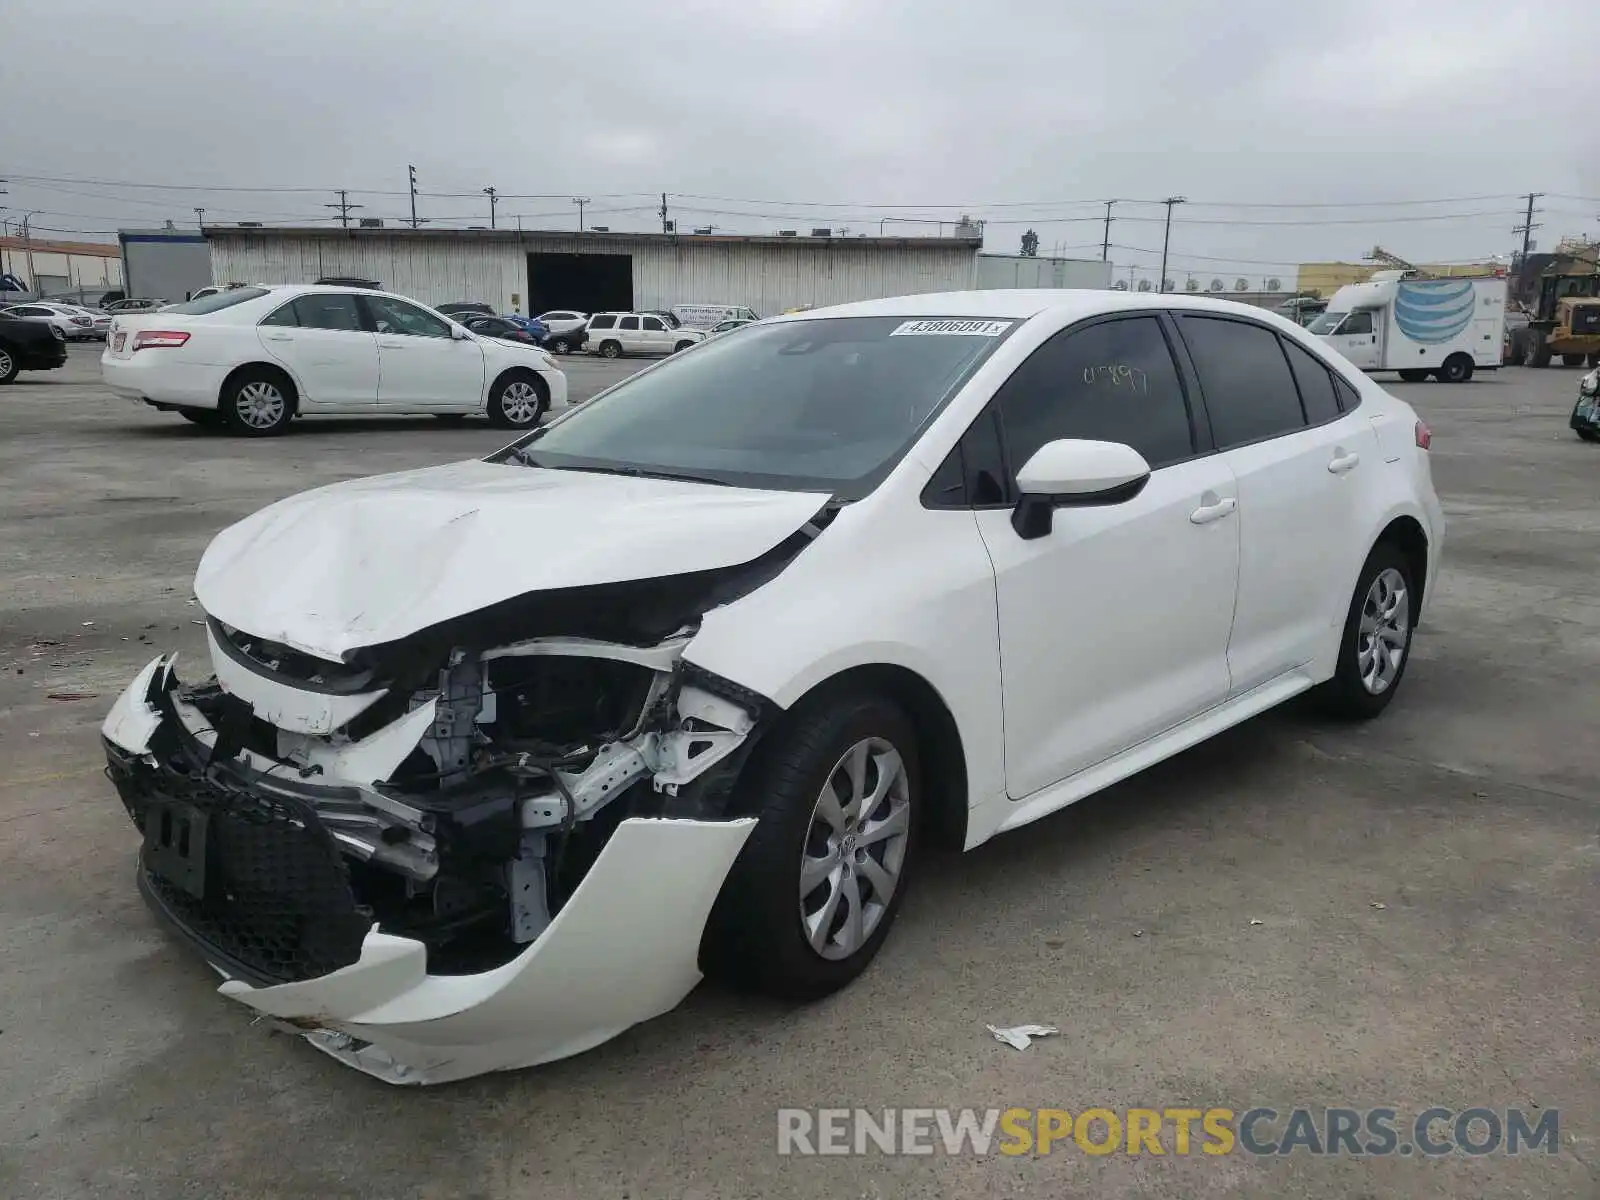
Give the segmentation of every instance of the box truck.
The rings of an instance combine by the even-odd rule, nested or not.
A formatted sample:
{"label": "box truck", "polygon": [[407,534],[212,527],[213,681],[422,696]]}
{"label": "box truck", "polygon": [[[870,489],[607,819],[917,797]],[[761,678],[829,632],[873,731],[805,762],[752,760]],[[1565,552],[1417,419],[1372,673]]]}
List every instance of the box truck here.
{"label": "box truck", "polygon": [[1501,276],[1424,278],[1413,272],[1385,271],[1376,273],[1368,282],[1340,287],[1325,310],[1308,328],[1364,371],[1397,371],[1406,381],[1417,382],[1433,375],[1445,382],[1466,382],[1476,370],[1493,370],[1502,364],[1508,280]]}

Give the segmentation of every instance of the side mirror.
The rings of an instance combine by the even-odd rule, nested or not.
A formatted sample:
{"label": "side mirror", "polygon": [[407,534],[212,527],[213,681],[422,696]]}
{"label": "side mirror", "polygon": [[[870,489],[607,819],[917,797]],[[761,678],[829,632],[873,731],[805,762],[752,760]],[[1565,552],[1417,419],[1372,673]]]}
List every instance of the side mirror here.
{"label": "side mirror", "polygon": [[1061,507],[1103,506],[1121,503],[1136,497],[1150,479],[1151,467],[1139,452],[1122,443],[1074,439],[1062,439],[1046,443],[1018,470],[1017,483],[1020,497],[1011,519],[1018,536],[1028,540],[1047,536],[1052,530],[1054,509]]}
{"label": "side mirror", "polygon": [[466,328],[456,323],[452,322],[450,327],[452,339],[459,341],[468,341],[472,340],[472,335]]}

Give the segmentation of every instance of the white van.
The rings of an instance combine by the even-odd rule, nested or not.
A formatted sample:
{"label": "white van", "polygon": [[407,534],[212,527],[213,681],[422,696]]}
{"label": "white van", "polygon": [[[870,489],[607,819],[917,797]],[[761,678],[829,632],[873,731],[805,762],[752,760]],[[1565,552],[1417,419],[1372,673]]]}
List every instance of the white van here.
{"label": "white van", "polygon": [[672,306],[670,310],[683,326],[690,329],[708,330],[726,320],[739,319],[753,321],[761,319],[748,307],[725,304],[681,304]]}

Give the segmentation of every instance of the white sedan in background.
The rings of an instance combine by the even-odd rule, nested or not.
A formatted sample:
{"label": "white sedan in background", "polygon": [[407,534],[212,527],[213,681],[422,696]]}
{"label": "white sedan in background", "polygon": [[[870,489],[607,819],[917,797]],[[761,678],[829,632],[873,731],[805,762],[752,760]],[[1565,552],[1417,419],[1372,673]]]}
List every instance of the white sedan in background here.
{"label": "white sedan in background", "polygon": [[110,322],[109,316],[79,306],[50,302],[17,305],[3,310],[4,315],[21,319],[35,320],[56,326],[67,340],[88,340],[106,337]]}
{"label": "white sedan in background", "polygon": [[104,382],[115,393],[203,424],[218,423],[241,435],[260,436],[282,433],[296,415],[372,414],[486,415],[492,423],[511,428],[533,428],[545,413],[567,406],[567,380],[548,354],[537,348],[480,336],[415,301],[388,293],[327,286],[251,286],[231,289],[152,313],[114,316],[101,365]]}
{"label": "white sedan in background", "polygon": [[194,591],[208,619],[209,664],[181,683],[170,654],[148,663],[103,724],[109,774],[141,834],[139,886],[154,912],[228,978],[223,993],[300,1031],[322,1050],[392,1083],[432,1083],[568,1057],[674,1006],[707,970],[787,999],[818,998],[845,986],[874,959],[910,886],[939,885],[943,861],[916,879],[927,840],[968,848],[1041,818],[1306,690],[1342,717],[1374,718],[1396,697],[1437,572],[1444,527],[1418,415],[1294,323],[1258,308],[1198,297],[1036,289],[923,295],[853,304],[765,322],[640,372],[488,458],[339,483],[284,500],[218,534],[198,566]]}

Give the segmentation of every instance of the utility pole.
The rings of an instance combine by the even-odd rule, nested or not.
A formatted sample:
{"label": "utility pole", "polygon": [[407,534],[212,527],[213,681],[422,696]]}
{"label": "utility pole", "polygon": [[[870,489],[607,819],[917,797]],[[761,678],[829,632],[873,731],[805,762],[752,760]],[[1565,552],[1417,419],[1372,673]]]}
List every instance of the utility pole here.
{"label": "utility pole", "polygon": [[339,202],[326,204],[322,206],[339,210],[341,223],[344,228],[348,228],[349,212],[365,206],[360,204],[352,204],[348,202],[347,197],[348,193],[346,189],[337,189],[336,193],[339,197]]}
{"label": "utility pole", "polygon": [[1531,235],[1533,230],[1541,226],[1532,220],[1535,214],[1535,201],[1543,196],[1543,193],[1530,193],[1526,195],[1527,202],[1525,218],[1523,224],[1513,228],[1513,233],[1522,233],[1522,240],[1521,251],[1518,260],[1518,271],[1519,275],[1531,249]]}
{"label": "utility pole", "polygon": [[1173,196],[1162,201],[1166,206],[1166,216],[1160,277],[1158,278],[1157,291],[1161,292],[1165,291],[1166,274],[1172,215],[1174,206],[1186,202],[1186,198],[1181,196]]}
{"label": "utility pole", "polygon": [[584,231],[584,222],[583,211],[584,207],[590,200],[585,197],[573,197],[572,201],[578,208],[578,230],[580,233]]}
{"label": "utility pole", "polygon": [[497,198],[497,190],[493,186],[482,189],[489,198],[491,210],[491,229],[497,228],[496,212]]}
{"label": "utility pole", "polygon": [[668,218],[668,212],[667,195],[664,191],[661,195],[661,205],[659,211],[662,224],[662,233],[668,233],[672,231],[671,224]]}
{"label": "utility pole", "polygon": [[1117,200],[1109,200],[1105,202],[1106,212],[1104,223],[1104,232],[1102,250],[1102,262],[1108,261],[1110,226],[1112,222],[1112,209]]}
{"label": "utility pole", "polygon": [[23,217],[21,228],[24,245],[24,250],[29,289],[38,298],[37,281],[34,272],[34,263],[31,242],[30,223],[32,215],[37,215],[33,212],[29,212]]}
{"label": "utility pole", "polygon": [[197,223],[203,230],[204,224],[204,216],[205,208],[202,206],[196,206],[193,210],[197,217]]}
{"label": "utility pole", "polygon": [[410,200],[410,223],[413,230],[419,226],[416,210],[417,188],[416,169],[414,165],[408,165],[408,169]]}

